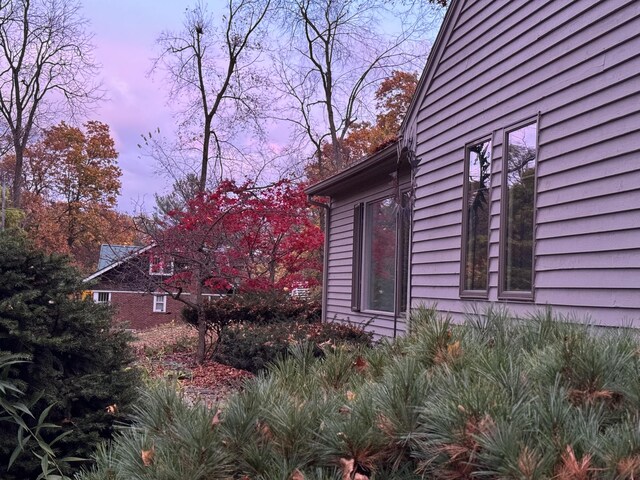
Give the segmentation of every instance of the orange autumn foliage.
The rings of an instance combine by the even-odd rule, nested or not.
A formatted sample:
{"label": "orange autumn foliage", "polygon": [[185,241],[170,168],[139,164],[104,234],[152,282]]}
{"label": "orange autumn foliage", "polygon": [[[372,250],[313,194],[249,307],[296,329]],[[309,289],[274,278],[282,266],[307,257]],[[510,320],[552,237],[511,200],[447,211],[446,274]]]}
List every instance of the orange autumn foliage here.
{"label": "orange autumn foliage", "polygon": [[[342,155],[345,165],[348,166],[378,151],[397,140],[402,120],[406,114],[418,81],[417,74],[398,70],[392,72],[390,76],[381,83],[375,94],[376,108],[377,112],[375,124],[366,121],[354,123],[349,133],[339,146],[342,150]],[[315,160],[307,167],[306,173],[312,184],[340,171],[332,162],[334,145],[328,142],[322,145],[322,161]]]}

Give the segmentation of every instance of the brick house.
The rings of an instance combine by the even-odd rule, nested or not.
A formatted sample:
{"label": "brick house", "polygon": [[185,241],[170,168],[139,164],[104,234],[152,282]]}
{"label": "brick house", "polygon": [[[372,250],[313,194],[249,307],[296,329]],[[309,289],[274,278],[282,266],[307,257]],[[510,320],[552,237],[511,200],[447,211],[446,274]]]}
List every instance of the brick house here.
{"label": "brick house", "polygon": [[[136,330],[149,328],[173,321],[179,322],[184,304],[171,296],[169,292],[157,287],[161,280],[172,275],[174,267],[173,262],[153,253],[154,246],[136,246],[102,245],[98,266],[98,270],[84,279],[89,286],[88,290],[95,302],[110,304],[114,309],[114,321]],[[191,295],[187,291],[180,295]],[[207,292],[206,297],[213,296]]]}

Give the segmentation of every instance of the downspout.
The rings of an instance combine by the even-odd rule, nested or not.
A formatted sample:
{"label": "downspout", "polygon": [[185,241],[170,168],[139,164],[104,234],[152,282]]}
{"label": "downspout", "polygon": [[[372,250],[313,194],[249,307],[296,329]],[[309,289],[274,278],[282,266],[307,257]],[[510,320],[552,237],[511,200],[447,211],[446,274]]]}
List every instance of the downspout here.
{"label": "downspout", "polygon": [[322,314],[321,321],[326,323],[327,307],[327,293],[328,271],[328,256],[329,240],[330,218],[331,220],[330,211],[330,207],[329,205],[312,199],[312,195],[307,195],[307,199],[308,203],[314,206],[322,208],[325,210],[325,225],[324,236],[323,259],[322,286],[322,297],[321,304]]}

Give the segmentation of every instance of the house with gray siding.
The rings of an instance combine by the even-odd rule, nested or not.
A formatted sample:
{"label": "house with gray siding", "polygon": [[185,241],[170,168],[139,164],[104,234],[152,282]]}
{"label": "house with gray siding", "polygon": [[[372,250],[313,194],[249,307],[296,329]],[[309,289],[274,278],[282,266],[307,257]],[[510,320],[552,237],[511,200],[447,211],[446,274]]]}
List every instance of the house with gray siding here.
{"label": "house with gray siding", "polygon": [[311,199],[324,198],[327,211],[324,314],[327,320],[368,322],[377,333],[392,336],[404,332],[407,311],[419,305],[433,305],[459,319],[467,312],[502,304],[515,315],[523,316],[545,307],[603,325],[640,325],[640,2],[636,0],[452,0],[396,144],[307,189]]}

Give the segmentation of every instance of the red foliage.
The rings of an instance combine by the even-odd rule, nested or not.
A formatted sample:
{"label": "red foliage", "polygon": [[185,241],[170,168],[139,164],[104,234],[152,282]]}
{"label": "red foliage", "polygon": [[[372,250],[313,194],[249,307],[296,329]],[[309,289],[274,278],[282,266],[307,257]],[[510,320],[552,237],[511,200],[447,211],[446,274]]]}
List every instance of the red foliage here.
{"label": "red foliage", "polygon": [[284,180],[266,188],[259,188],[249,181],[239,186],[231,180],[221,182],[215,190],[206,192],[189,202],[183,211],[172,211],[157,242],[160,251],[175,258],[176,268],[173,275],[167,281],[174,285],[184,285],[195,280],[192,275],[196,271],[205,272],[205,285],[214,290],[227,290],[231,288],[247,291],[264,290],[274,288],[294,287],[300,283],[311,286],[318,283],[321,266],[320,254],[323,238],[320,228],[312,222],[308,212],[303,185]]}

